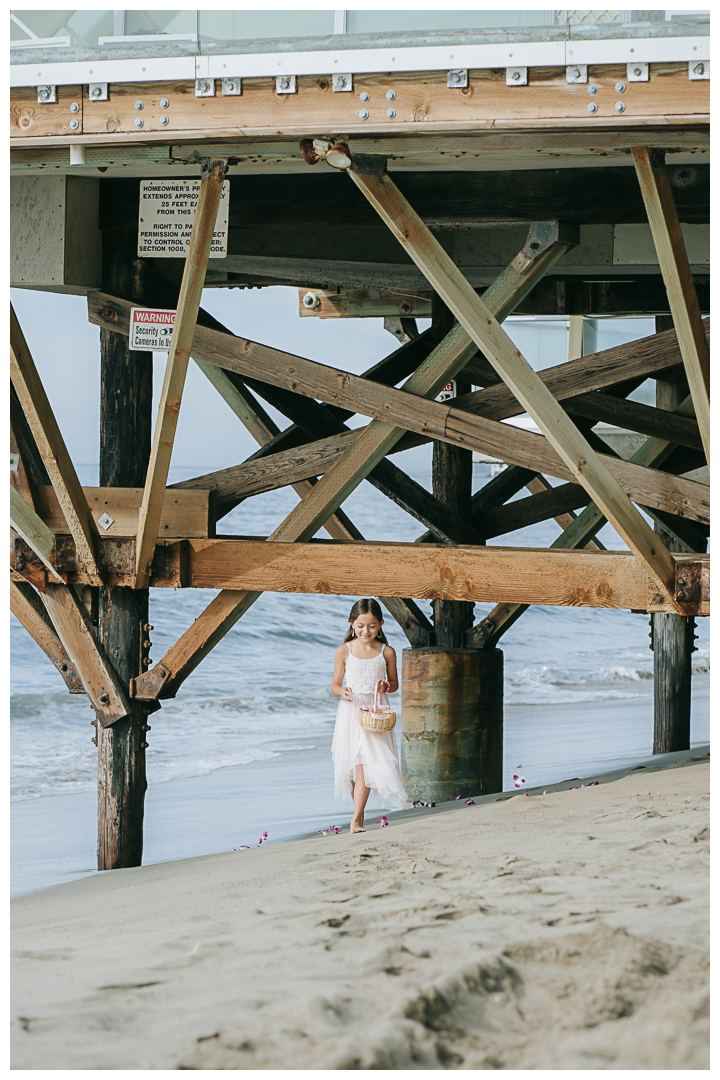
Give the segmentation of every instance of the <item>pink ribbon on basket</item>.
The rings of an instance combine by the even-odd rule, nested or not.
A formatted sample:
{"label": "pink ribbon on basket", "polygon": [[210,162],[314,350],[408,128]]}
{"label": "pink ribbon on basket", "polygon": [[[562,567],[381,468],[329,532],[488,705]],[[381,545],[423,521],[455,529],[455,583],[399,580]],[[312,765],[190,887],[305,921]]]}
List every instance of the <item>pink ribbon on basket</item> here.
{"label": "pink ribbon on basket", "polygon": [[380,699],[380,695],[379,686],[388,680],[382,679],[377,681],[375,687],[373,703],[371,710],[371,715],[378,717],[380,716],[385,717],[389,715],[392,711],[389,706],[382,703]]}

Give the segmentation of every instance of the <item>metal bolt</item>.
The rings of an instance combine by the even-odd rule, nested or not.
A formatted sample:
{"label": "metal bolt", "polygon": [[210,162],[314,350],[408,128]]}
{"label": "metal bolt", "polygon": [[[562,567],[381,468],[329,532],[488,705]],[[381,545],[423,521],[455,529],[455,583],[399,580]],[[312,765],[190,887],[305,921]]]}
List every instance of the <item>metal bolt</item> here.
{"label": "metal bolt", "polygon": [[99,86],[94,86],[91,92],[91,97],[96,98],[100,98],[102,91]]}
{"label": "metal bolt", "polygon": [[110,699],[108,694],[105,690],[98,695],[98,703],[105,705],[109,704]]}
{"label": "metal bolt", "polygon": [[143,647],[148,649],[152,647],[152,642],[149,640],[145,640],[143,643]]}
{"label": "metal bolt", "polygon": [[165,97],[164,97],[160,100],[159,104],[161,109],[165,109],[169,107],[170,102],[168,101],[170,100]]}
{"label": "metal bolt", "polygon": [[144,126],[144,122],[142,118],[136,118],[135,122],[134,123],[136,128],[141,128]]}
{"label": "metal bolt", "polygon": [[49,87],[40,87],[38,90],[38,99],[42,101],[46,101],[50,100],[51,94]]}
{"label": "metal bolt", "polygon": [[700,75],[704,74],[705,68],[703,63],[699,63],[693,69],[695,74]]}
{"label": "metal bolt", "polygon": [[70,106],[70,109],[71,113],[75,114],[79,112],[79,108],[80,108],[79,104],[77,102],[73,102]]}
{"label": "metal bolt", "polygon": [[91,742],[97,746],[98,745],[98,741],[96,736],[94,736],[93,738],[92,736]]}
{"label": "metal bolt", "polygon": [[91,723],[91,726],[97,727],[98,722],[97,719],[93,719],[90,723]]}
{"label": "metal bolt", "polygon": [[409,315],[412,309],[411,304],[407,301],[402,301],[398,306],[398,310],[401,315]]}
{"label": "metal bolt", "polygon": [[135,110],[138,111],[142,111],[144,107],[144,105],[142,101],[141,100],[137,100],[134,105]]}
{"label": "metal bolt", "polygon": [[202,93],[207,93],[210,88],[209,82],[204,80],[199,80],[197,85],[197,89]]}
{"label": "metal bolt", "polygon": [[581,78],[581,73],[579,69],[575,68],[571,73],[572,78],[577,79]]}
{"label": "metal bolt", "polygon": [[281,77],[279,80],[279,87],[282,89],[288,89],[290,84],[288,77]]}
{"label": "metal bolt", "polygon": [[626,84],[620,81],[615,84],[615,91],[618,93],[623,93],[626,88]]}
{"label": "metal bolt", "polygon": [[150,624],[144,624],[143,629],[146,631],[150,631],[154,630],[154,626]]}
{"label": "metal bolt", "polygon": [[515,81],[519,81],[519,80],[521,76],[519,71],[516,70],[512,72],[511,78]]}
{"label": "metal bolt", "polygon": [[145,741],[142,741],[140,745],[143,749],[148,747],[149,745],[150,744]]}
{"label": "metal bolt", "polygon": [[360,110],[358,115],[361,120],[367,120],[369,116],[369,114],[368,110],[364,109]]}
{"label": "metal bolt", "polygon": [[369,101],[370,97],[370,95],[367,91],[363,91],[359,96],[360,101],[365,102]]}
{"label": "metal bolt", "polygon": [[642,74],[642,69],[638,67],[637,67],[633,69],[633,74],[637,77],[641,76]]}
{"label": "metal bolt", "polygon": [[385,114],[388,119],[393,119],[396,115],[396,111],[392,108],[390,108],[386,110],[386,114]]}
{"label": "metal bolt", "polygon": [[320,301],[317,295],[311,292],[307,292],[303,297],[303,306],[308,309],[312,310],[318,308],[320,305]]}
{"label": "metal bolt", "polygon": [[69,126],[71,130],[77,130],[79,127],[79,121],[75,118],[74,118],[70,121]]}
{"label": "metal bolt", "polygon": [[147,731],[151,730],[151,725],[150,725],[146,723],[146,724],[143,725],[143,730]]}
{"label": "metal bolt", "polygon": [[621,113],[625,111],[625,104],[619,101],[615,103],[614,108],[617,113]]}
{"label": "metal bolt", "polygon": [[386,98],[388,101],[392,101],[396,99],[396,94],[394,90],[388,90],[386,94]]}
{"label": "metal bolt", "polygon": [[151,658],[147,657],[145,658],[142,660],[143,666],[148,666],[152,663]]}
{"label": "metal bolt", "polygon": [[160,116],[160,122],[161,126],[167,126],[169,122],[169,118],[165,115]]}
{"label": "metal bolt", "polygon": [[598,93],[599,89],[599,87],[595,84],[591,84],[588,88],[588,93],[592,95],[594,95]]}
{"label": "metal bolt", "polygon": [[343,75],[337,75],[337,85],[340,89],[344,89],[347,84],[347,81]]}
{"label": "metal bolt", "polygon": [[597,103],[593,102],[592,102],[587,105],[587,110],[589,113],[593,113],[597,112],[598,108],[598,107]]}

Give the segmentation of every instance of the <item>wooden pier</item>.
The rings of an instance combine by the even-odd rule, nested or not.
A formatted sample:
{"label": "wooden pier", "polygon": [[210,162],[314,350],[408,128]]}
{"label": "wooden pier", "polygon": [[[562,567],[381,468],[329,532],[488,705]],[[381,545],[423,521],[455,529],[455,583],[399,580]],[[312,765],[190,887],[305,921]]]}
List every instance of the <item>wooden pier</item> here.
{"label": "wooden pier", "polygon": [[[62,675],[71,693],[86,693],[98,717],[100,869],[140,864],[148,721],[265,591],[378,596],[407,638],[403,708],[406,776],[412,790],[492,792],[502,784],[502,639],[530,604],[626,609],[652,614],[656,668],[656,752],[688,747],[693,619],[709,614],[709,318],[709,265],[696,256],[709,220],[709,92],[705,38],[668,30],[644,36],[634,26],[631,34],[522,34],[514,46],[470,34],[460,46],[334,47],[172,56],[167,50],[155,59],[40,59],[11,67],[12,284],[87,296],[88,320],[101,328],[101,447],[99,488],[82,488],[19,323],[11,312],[11,594],[13,611]],[[360,376],[232,334],[200,307],[203,287],[267,287],[296,285],[302,317],[393,317],[404,342]],[[190,360],[196,363],[260,446],[245,463],[167,486],[174,439]],[[137,253],[142,236],[141,182],[148,179],[200,181],[188,250],[172,258]],[[164,656],[150,664],[149,588],[222,590]],[[581,342],[551,367],[536,373],[501,326],[512,313],[570,318]],[[416,543],[367,542],[342,508],[364,479],[418,520]],[[242,500],[289,484],[301,501],[268,537],[222,537],[216,526]],[[137,307],[176,311],[158,417],[152,418],[152,353],[131,348],[131,311]],[[657,315],[655,336],[583,356],[582,316]],[[554,518],[563,531],[548,551],[487,544],[521,527]],[[433,442],[433,490],[424,489],[393,462],[394,452]],[[597,422],[611,423],[647,437],[629,461],[600,438]],[[492,455],[508,468],[473,493],[471,451]],[[212,252],[227,180],[227,255]],[[609,521],[627,550],[607,552],[595,536]],[[655,407],[628,398],[648,377],[658,386]],[[492,602],[492,613],[473,626],[473,602]],[[503,423],[526,412],[540,433]],[[451,380],[458,392],[449,402],[435,399]],[[413,318],[430,314],[431,327],[419,334]],[[414,601],[433,600],[432,622]],[[350,90],[334,81],[337,71],[349,71]],[[264,405],[287,417],[280,431]],[[359,429],[346,424],[357,413],[369,421]],[[279,56],[293,89],[280,85]]]}

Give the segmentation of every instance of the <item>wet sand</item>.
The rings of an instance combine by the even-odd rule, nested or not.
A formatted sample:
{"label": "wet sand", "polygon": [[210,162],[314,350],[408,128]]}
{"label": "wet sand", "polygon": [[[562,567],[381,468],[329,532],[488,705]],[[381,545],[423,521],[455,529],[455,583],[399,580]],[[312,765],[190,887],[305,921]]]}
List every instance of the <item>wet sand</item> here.
{"label": "wet sand", "polygon": [[621,1069],[708,1069],[708,931],[709,765],[695,756],[589,787],[505,798],[443,810],[406,812],[360,836],[316,836],[286,844],[207,856],[97,875],[14,901],[13,1069]]}

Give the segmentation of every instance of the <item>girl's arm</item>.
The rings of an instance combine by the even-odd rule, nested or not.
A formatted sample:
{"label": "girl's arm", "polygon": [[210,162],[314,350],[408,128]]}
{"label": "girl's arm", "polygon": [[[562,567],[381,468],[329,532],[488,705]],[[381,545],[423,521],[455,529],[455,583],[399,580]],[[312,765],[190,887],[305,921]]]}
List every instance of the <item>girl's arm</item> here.
{"label": "girl's arm", "polygon": [[396,653],[394,649],[390,646],[386,644],[384,654],[386,662],[388,681],[388,686],[387,693],[393,693],[398,690],[399,684],[397,673]]}
{"label": "girl's arm", "polygon": [[342,685],[345,671],[345,663],[347,652],[347,646],[343,643],[336,649],[333,677],[331,688],[331,693],[335,696],[347,701],[352,701],[352,693],[351,688]]}

